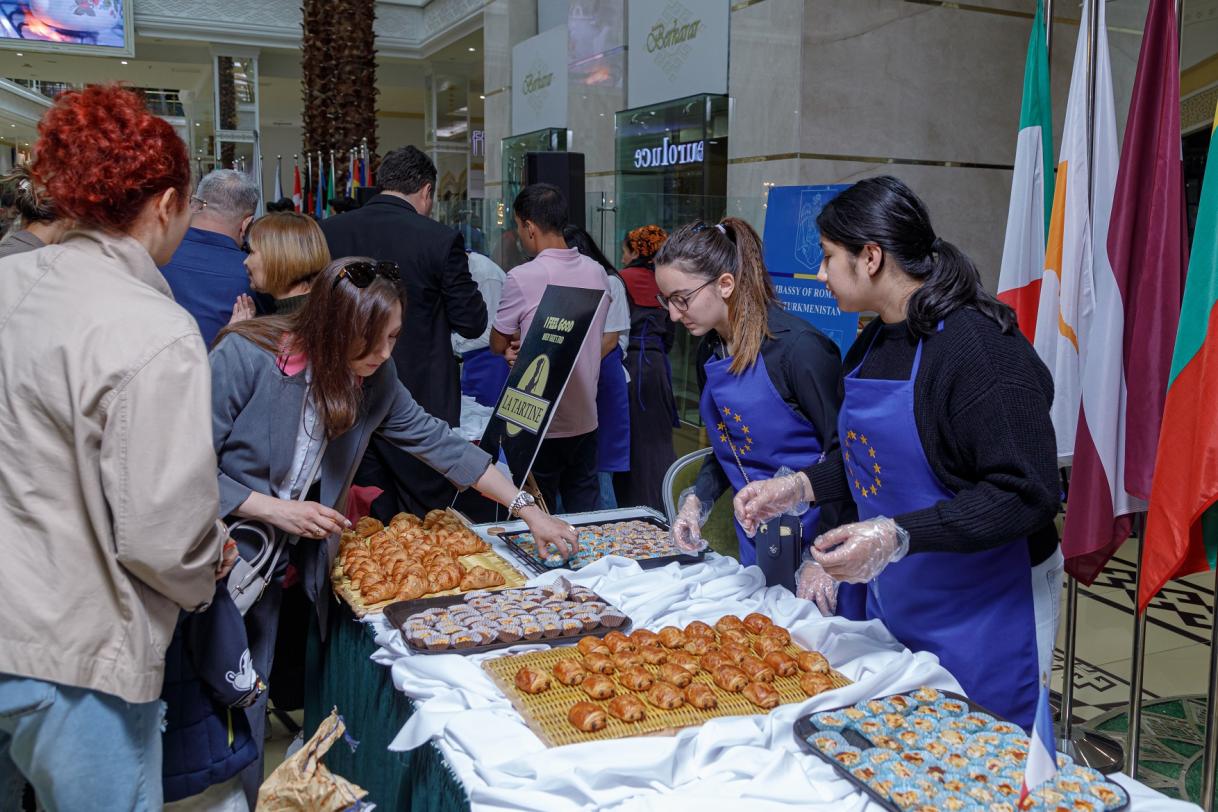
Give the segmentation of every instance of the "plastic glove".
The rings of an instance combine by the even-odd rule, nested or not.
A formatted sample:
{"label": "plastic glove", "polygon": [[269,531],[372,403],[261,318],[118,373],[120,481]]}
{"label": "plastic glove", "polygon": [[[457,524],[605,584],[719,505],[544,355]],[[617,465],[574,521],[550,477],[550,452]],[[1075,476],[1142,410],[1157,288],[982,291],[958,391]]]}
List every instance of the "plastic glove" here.
{"label": "plastic glove", "polygon": [[682,492],[679,499],[679,509],[671,531],[674,542],[680,550],[690,553],[696,553],[706,548],[709,544],[702,538],[701,529],[707,519],[713,504],[704,506],[702,502],[695,494],[693,489],[689,488]]}
{"label": "plastic glove", "polygon": [[901,559],[908,552],[910,534],[889,518],[878,517],[869,520],[841,526],[818,537],[813,544],[812,556],[835,580],[853,583],[865,583],[873,579],[890,563]]}
{"label": "plastic glove", "polygon": [[813,601],[824,616],[832,615],[836,612],[838,584],[816,561],[806,558],[796,573],[796,596],[802,599]]}
{"label": "plastic glove", "polygon": [[752,482],[737,492],[732,502],[736,518],[747,537],[753,538],[759,526],[782,515],[798,516],[807,511],[813,498],[811,485],[806,475],[801,472],[797,473],[783,465],[772,479]]}

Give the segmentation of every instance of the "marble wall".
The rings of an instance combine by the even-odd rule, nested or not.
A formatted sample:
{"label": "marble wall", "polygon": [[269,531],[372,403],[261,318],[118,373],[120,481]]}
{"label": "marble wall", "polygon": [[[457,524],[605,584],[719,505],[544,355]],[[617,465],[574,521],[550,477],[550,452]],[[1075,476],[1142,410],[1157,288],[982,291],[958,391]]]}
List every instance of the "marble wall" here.
{"label": "marble wall", "polygon": [[486,150],[485,175],[486,194],[488,199],[497,198],[502,180],[500,143],[511,131],[511,51],[515,45],[537,34],[537,0],[490,0],[483,12],[483,29],[485,116],[484,122]]}

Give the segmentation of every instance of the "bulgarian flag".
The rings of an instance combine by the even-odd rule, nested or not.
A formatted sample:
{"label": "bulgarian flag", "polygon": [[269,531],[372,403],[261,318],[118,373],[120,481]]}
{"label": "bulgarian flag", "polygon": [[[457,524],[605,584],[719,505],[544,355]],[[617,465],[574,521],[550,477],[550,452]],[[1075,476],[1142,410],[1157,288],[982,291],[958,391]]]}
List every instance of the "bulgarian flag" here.
{"label": "bulgarian flag", "polygon": [[[1132,513],[1145,507],[1143,498],[1149,496],[1187,259],[1180,126],[1178,53],[1174,0],[1150,0],[1116,182],[1106,232],[1097,232],[1093,277],[1094,307],[1080,319],[1082,398],[1063,539],[1068,572],[1089,585],[1130,533]],[[1096,219],[1100,223],[1102,200],[1098,192],[1095,199]]]}
{"label": "bulgarian flag", "polygon": [[1053,199],[1053,162],[1050,76],[1043,5],[1043,0],[1038,0],[1026,57],[1018,138],[1006,233],[998,286],[998,298],[1015,309],[1020,329],[1030,341],[1034,341],[1038,306],[1045,259],[1045,245]]}
{"label": "bulgarian flag", "polygon": [[1213,568],[1218,552],[1218,514],[1211,508],[1218,499],[1218,371],[1218,114],[1216,110],[1173,355],[1150,499],[1138,607],[1142,611],[1169,579]]}

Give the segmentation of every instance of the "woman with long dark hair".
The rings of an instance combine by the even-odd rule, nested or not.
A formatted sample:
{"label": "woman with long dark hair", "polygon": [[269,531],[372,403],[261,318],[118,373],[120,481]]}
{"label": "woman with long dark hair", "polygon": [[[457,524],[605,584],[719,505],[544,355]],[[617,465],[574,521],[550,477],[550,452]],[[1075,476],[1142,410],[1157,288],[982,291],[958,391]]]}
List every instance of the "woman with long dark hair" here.
{"label": "woman with long dark hair", "polygon": [[[540,553],[551,543],[565,555],[574,554],[577,536],[569,525],[543,513],[494,466],[486,453],[457,435],[445,422],[423,411],[399,380],[390,355],[402,327],[404,304],[396,264],[351,256],[331,262],[314,281],[306,304],[292,316],[250,319],[224,329],[211,355],[214,441],[219,467],[220,514],[229,518],[261,521],[295,541],[291,557],[325,627],[330,570],[346,520],[342,515],[349,485],[374,433],[426,463],[459,488],[473,487],[523,519],[536,536]],[[246,615],[254,670],[261,675],[270,675],[282,592],[280,573]],[[265,697],[247,711],[256,742],[261,743],[265,720]],[[247,795],[255,794],[262,775],[261,759],[244,773]]]}
{"label": "woman with long dark hair", "polygon": [[673,430],[678,424],[669,357],[675,338],[673,324],[664,308],[658,306],[655,273],[655,257],[669,236],[660,226],[648,225],[631,230],[623,240],[621,278],[628,294],[631,322],[625,363],[629,376],[629,402],[631,426],[629,470],[615,475],[615,487],[621,501],[628,505],[646,505],[663,510],[662,484],[665,474],[676,458],[673,443]]}
{"label": "woman with long dark hair", "polygon": [[811,561],[801,572],[799,593],[828,609],[839,582],[868,583],[866,617],[881,619],[908,648],[934,652],[974,700],[1026,727],[1032,723],[1041,679],[1051,665],[1061,583],[1062,560],[1054,521],[1061,502],[1054,433],[1049,414],[1054,390],[1050,373],[1015,326],[1014,312],[983,290],[976,267],[959,248],[937,236],[923,202],[902,182],[891,176],[859,181],[827,204],[818,219],[824,256],[820,274],[844,311],[874,311],[880,316],[863,331],[844,360],[843,405],[838,420],[842,450],[798,474],[749,486],[736,496],[736,514],[745,525],[766,520],[797,502],[853,497],[862,521],[839,527],[817,539]]}
{"label": "woman with long dark hair", "polygon": [[[716,225],[697,223],[678,229],[656,255],[656,281],[670,317],[703,339],[698,350],[701,413],[714,452],[701,467],[693,493],[682,495],[673,527],[674,541],[686,551],[706,546],[699,531],[716,499],[730,487],[738,490],[755,480],[772,478],[784,469],[799,470],[836,451],[837,383],[841,367],[836,346],[810,324],[781,309],[764,262],[760,238],[747,222],[729,216]],[[802,553],[818,532],[822,509],[805,509],[800,517],[766,523],[766,527],[737,523],[740,563],[760,566],[770,584],[793,586]],[[838,515],[830,507],[827,527],[836,526]]]}

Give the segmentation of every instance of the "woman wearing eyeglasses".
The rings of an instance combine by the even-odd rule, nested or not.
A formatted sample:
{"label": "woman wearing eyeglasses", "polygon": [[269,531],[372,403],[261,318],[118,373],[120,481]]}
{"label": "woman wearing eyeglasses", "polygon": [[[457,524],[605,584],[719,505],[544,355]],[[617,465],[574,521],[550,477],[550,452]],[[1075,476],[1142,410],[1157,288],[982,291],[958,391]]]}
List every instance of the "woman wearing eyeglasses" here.
{"label": "woman wearing eyeglasses", "polygon": [[[328,604],[329,572],[341,531],[350,524],[341,514],[354,473],[373,434],[377,434],[428,464],[459,488],[473,487],[525,520],[543,552],[552,543],[566,556],[576,553],[577,535],[568,524],[545,514],[492,465],[490,457],[419,407],[398,378],[390,355],[402,327],[403,299],[396,265],[352,256],[331,262],[319,275],[304,306],[292,316],[253,319],[225,328],[211,354],[214,443],[219,466],[220,513],[231,521],[243,519],[262,521],[293,539],[290,558],[300,572],[306,594],[315,604],[324,630]],[[276,578],[245,616],[255,672],[270,675],[282,587]],[[255,741],[263,742],[265,699],[248,711]],[[247,795],[256,790],[262,774],[261,760],[244,774]],[[299,497],[316,492],[315,500]]]}
{"label": "woman wearing eyeglasses", "polygon": [[[751,481],[771,478],[783,470],[801,470],[837,449],[839,355],[836,346],[813,326],[781,309],[764,262],[760,238],[746,221],[730,217],[713,226],[698,223],[681,228],[669,237],[655,258],[659,302],[694,335],[704,337],[698,351],[701,413],[713,451],[700,470],[693,492],[682,497],[672,531],[682,549],[696,550],[706,546],[699,531],[715,501],[729,486],[738,491]],[[761,566],[768,583],[792,587],[803,549],[815,538],[822,511],[831,513],[829,527],[841,519],[833,506],[821,506],[788,521],[774,521],[749,533],[736,522],[740,563]]]}

